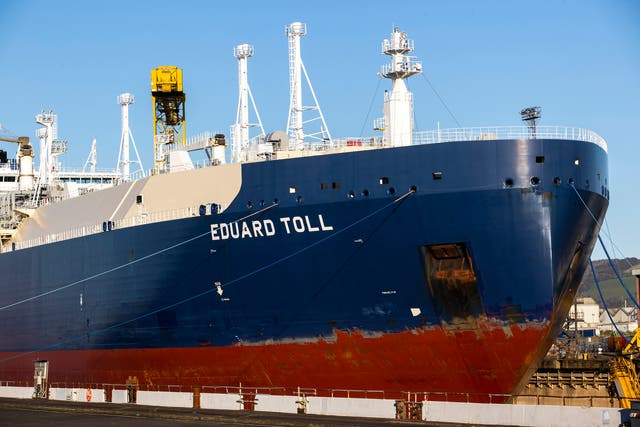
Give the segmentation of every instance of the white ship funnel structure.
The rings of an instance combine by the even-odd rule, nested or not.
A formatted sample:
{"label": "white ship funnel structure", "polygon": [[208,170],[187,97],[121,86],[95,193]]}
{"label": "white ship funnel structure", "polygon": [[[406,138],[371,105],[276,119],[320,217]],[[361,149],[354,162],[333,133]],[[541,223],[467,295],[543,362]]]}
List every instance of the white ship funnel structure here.
{"label": "white ship funnel structure", "polygon": [[384,122],[381,127],[378,123],[377,127],[384,130],[383,138],[385,145],[394,146],[411,145],[414,125],[413,120],[413,100],[412,93],[407,89],[404,79],[422,72],[422,64],[406,54],[413,51],[413,40],[408,40],[406,32],[401,32],[395,27],[390,38],[382,41],[382,53],[391,56],[391,62],[383,66],[380,76],[392,80],[392,93],[385,92],[384,103]]}
{"label": "white ship funnel structure", "polygon": [[19,189],[22,191],[32,191],[34,187],[34,180],[33,159],[34,155],[33,150],[27,138],[26,141],[21,142],[18,149],[19,167]]}

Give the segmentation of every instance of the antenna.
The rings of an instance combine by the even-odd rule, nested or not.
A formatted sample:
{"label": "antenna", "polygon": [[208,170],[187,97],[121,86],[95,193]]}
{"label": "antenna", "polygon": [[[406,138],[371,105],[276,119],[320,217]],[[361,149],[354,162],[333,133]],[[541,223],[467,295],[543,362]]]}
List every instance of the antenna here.
{"label": "antenna", "polygon": [[[142,176],[144,176],[144,171],[134,139],[129,126],[129,105],[134,103],[134,96],[129,93],[123,93],[117,96],[118,103],[121,105],[121,115],[122,129],[119,154],[118,158],[117,171],[120,175],[120,179],[123,181],[130,181],[130,163],[138,163],[139,167],[142,172]],[[137,161],[131,161],[129,155],[130,147],[129,140],[130,138],[137,158]]]}
{"label": "antenna", "polygon": [[[305,136],[323,143],[328,142],[331,147],[332,139],[327,126],[316,96],[301,57],[300,42],[300,37],[306,35],[306,24],[295,22],[286,27],[285,31],[288,38],[289,52],[290,101],[290,104],[286,132],[289,137],[290,145],[289,149],[304,149]],[[315,104],[312,106],[303,106],[302,99],[302,73],[304,73],[305,78]],[[320,131],[306,135],[303,130],[303,125],[310,122],[321,119]],[[303,110],[316,110],[319,116],[303,121]]]}
{"label": "antenna", "polygon": [[82,172],[86,172],[87,165],[88,167],[89,165],[89,170],[92,174],[96,171],[97,159],[96,138],[93,138],[90,152],[88,157],[84,164]]}
{"label": "antenna", "polygon": [[521,118],[528,125],[530,132],[531,136],[534,140],[536,137],[536,129],[537,121],[541,116],[541,107],[537,106],[533,107],[529,107],[524,109],[520,111]]}
{"label": "antenna", "polygon": [[238,75],[239,93],[236,123],[231,127],[232,145],[232,161],[240,161],[243,152],[248,148],[249,142],[249,128],[257,125],[249,123],[249,100],[250,98],[261,132],[261,136],[265,133],[252,93],[248,81],[248,72],[247,59],[254,55],[254,47],[248,44],[242,44],[234,47],[234,55],[238,60]]}
{"label": "antenna", "polygon": [[383,139],[385,143],[394,146],[410,145],[412,143],[413,123],[413,95],[407,88],[404,79],[422,72],[422,63],[417,61],[413,57],[405,55],[414,50],[413,41],[408,39],[406,32],[400,32],[398,28],[394,28],[390,38],[382,41],[382,53],[391,56],[391,63],[385,64],[382,68],[380,76],[392,80],[392,89],[391,93],[385,91],[384,102],[384,117],[382,127],[378,123],[376,127],[384,130]]}

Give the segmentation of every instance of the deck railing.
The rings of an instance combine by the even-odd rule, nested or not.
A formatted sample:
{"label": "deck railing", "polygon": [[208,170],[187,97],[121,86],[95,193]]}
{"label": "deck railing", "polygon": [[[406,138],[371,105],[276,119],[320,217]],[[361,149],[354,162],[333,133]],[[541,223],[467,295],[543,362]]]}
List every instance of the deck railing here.
{"label": "deck railing", "polygon": [[[597,133],[589,129],[563,126],[538,126],[534,129],[526,126],[497,126],[489,127],[456,128],[417,132],[413,132],[412,145],[430,144],[465,141],[484,141],[514,139],[540,139],[573,140],[594,143],[607,151],[606,141]],[[333,147],[363,146],[368,147],[381,147],[387,145],[381,137],[350,137],[350,138],[333,139]],[[309,149],[319,150],[317,144]]]}
{"label": "deck railing", "polygon": [[[461,141],[485,141],[509,139],[542,139],[583,141],[595,144],[607,151],[607,145],[605,140],[595,132],[588,129],[562,126],[538,126],[534,129],[526,126],[498,126],[494,127],[482,127],[451,129],[443,129],[413,133],[412,145],[443,143]],[[0,247],[0,253],[34,246],[98,233],[103,231],[103,223],[79,227],[62,232],[42,236],[26,241]],[[121,220],[112,221],[110,230],[154,222],[158,222],[189,217],[198,214],[198,207],[189,207],[185,208],[139,215]],[[333,140],[331,146],[321,143],[312,143],[305,145],[305,150],[316,151],[348,147],[363,147],[378,148],[386,146],[382,137],[349,137]],[[139,172],[136,178],[144,176],[144,172]],[[198,163],[197,167],[203,166]]]}
{"label": "deck railing", "polygon": [[143,213],[139,215],[118,220],[106,220],[101,223],[92,225],[78,227],[57,233],[53,233],[41,236],[31,239],[4,246],[0,249],[0,253],[29,248],[31,247],[90,235],[144,224],[174,220],[199,215],[199,207],[189,207],[149,213]]}

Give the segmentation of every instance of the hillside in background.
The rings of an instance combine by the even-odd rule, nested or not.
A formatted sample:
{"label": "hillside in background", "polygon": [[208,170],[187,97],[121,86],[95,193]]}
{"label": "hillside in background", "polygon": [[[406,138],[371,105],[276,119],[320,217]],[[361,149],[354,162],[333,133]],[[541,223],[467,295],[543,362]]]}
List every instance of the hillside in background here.
{"label": "hillside in background", "polygon": [[[627,306],[634,306],[633,302],[619,282],[607,259],[593,261],[594,267],[607,307],[620,307],[625,305],[625,300]],[[630,266],[638,266],[640,259],[633,257],[623,259],[616,259],[612,260],[621,276],[625,285],[633,297],[637,300],[635,277],[631,275],[631,270]],[[588,266],[583,277],[578,293],[578,297],[591,297],[602,306],[602,302],[598,293],[590,267]]]}

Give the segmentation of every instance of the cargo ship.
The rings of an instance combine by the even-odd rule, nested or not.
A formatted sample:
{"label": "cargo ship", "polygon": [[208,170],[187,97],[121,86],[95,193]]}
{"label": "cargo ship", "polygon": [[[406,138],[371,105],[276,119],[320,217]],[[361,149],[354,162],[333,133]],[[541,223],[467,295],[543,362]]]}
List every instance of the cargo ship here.
{"label": "cargo ship", "polygon": [[[403,80],[422,71],[421,64],[408,55],[414,48],[406,34],[395,29],[381,50],[392,58],[380,75],[393,81],[392,91],[385,93],[382,137],[329,139],[312,144],[300,137],[300,108],[294,109],[292,129],[263,136],[258,144],[234,144],[234,162],[227,162],[225,136],[208,138],[211,157],[206,167],[193,167],[186,149],[175,144],[156,145],[156,159],[165,162],[154,174],[31,209],[0,252],[0,381],[34,381],[34,361],[47,364],[47,381],[80,384],[114,384],[312,388],[320,394],[329,390],[376,390],[388,393],[463,393],[471,400],[483,401],[488,395],[509,396],[524,386],[560,331],[593,248],[608,205],[607,147],[603,138],[588,129],[536,125],[539,109],[523,110],[526,125],[413,132],[412,97]],[[296,22],[289,27],[290,48],[305,28]],[[293,82],[301,73],[290,67]]]}

